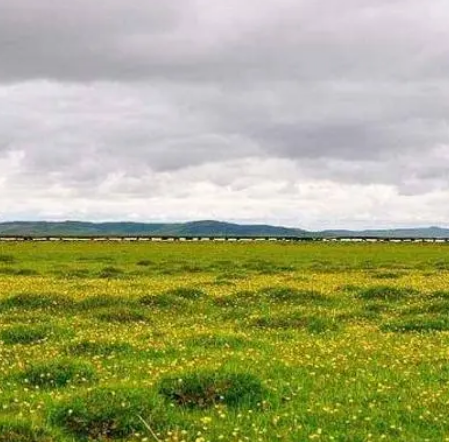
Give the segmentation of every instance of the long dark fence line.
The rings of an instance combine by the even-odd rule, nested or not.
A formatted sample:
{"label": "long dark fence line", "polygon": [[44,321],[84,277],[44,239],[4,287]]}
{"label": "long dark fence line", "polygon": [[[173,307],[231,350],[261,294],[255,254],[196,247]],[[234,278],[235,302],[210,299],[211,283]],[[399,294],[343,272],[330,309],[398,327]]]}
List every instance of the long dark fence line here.
{"label": "long dark fence line", "polygon": [[408,243],[412,242],[419,243],[449,243],[449,238],[401,237],[375,237],[371,236],[337,237],[328,238],[318,237],[311,237],[277,236],[273,237],[267,236],[167,236],[149,236],[145,235],[131,236],[120,235],[102,236],[65,235],[61,236],[19,235],[0,235],[0,241],[15,241],[20,242],[24,241],[47,242],[51,241],[56,242],[61,241],[76,242],[74,241],[111,242],[141,242],[145,241],[154,242],[204,242],[208,241],[219,242],[259,242],[263,241],[276,242],[369,242],[373,243],[380,242]]}

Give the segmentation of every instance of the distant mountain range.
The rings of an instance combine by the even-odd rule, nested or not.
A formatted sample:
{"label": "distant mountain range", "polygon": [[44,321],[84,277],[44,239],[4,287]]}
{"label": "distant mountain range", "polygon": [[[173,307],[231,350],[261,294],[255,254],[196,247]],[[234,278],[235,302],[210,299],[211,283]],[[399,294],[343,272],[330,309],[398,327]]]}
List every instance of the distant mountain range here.
{"label": "distant mountain range", "polygon": [[449,238],[449,229],[437,227],[355,231],[349,230],[328,230],[317,232],[312,232],[297,228],[291,228],[266,225],[244,225],[210,220],[181,223],[150,223],[116,222],[97,223],[73,221],[55,222],[38,221],[34,222],[6,222],[0,223],[0,235],[37,236],[160,236],[206,236],[263,237],[322,237],[326,238],[339,237],[375,237],[382,238],[386,237],[405,238]]}

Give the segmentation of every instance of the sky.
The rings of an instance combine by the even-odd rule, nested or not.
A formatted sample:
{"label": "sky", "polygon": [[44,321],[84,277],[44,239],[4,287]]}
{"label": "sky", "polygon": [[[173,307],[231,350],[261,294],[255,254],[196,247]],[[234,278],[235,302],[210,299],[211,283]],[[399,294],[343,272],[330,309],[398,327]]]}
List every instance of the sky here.
{"label": "sky", "polygon": [[214,219],[248,223],[259,222],[311,229],[449,225],[449,3],[445,0],[106,0],[99,2],[88,0],[0,0],[0,220],[83,220],[178,221]]}

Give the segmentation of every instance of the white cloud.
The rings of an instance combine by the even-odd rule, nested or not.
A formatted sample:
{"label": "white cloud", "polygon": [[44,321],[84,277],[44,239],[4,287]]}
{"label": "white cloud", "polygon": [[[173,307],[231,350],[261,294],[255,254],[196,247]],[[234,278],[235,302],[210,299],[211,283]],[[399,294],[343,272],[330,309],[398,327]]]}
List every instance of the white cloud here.
{"label": "white cloud", "polygon": [[449,213],[442,202],[448,197],[449,116],[448,5],[444,0],[386,0],[363,2],[352,0],[276,0],[238,2],[234,0],[156,0],[151,2],[111,0],[103,4],[82,0],[67,3],[44,0],[4,0],[0,6],[0,196],[3,218],[54,218],[172,220],[213,218],[268,222],[313,228],[447,223]]}

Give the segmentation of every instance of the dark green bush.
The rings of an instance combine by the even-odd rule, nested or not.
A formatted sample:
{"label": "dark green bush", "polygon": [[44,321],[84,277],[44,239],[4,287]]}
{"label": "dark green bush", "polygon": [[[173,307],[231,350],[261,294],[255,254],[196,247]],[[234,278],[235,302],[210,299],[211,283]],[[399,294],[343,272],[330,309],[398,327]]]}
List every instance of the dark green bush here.
{"label": "dark green bush", "polygon": [[67,432],[82,440],[110,440],[116,438],[124,438],[136,432],[147,431],[139,416],[143,417],[145,421],[151,423],[151,428],[156,432],[164,426],[166,420],[165,416],[166,412],[146,390],[133,388],[100,388],[76,396],[56,405],[50,410],[49,417],[50,423],[61,427]]}
{"label": "dark green bush", "polygon": [[158,390],[160,394],[173,403],[189,408],[204,408],[222,403],[232,407],[243,406],[255,406],[264,399],[266,392],[259,378],[249,373],[234,373],[222,371],[199,371],[173,376],[169,376],[162,379],[159,385]]}

